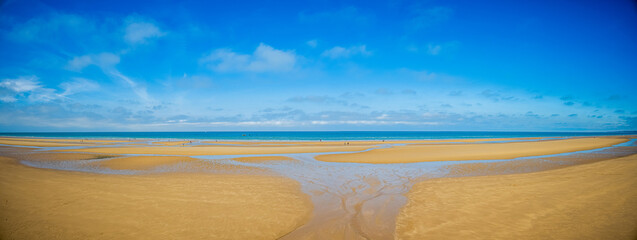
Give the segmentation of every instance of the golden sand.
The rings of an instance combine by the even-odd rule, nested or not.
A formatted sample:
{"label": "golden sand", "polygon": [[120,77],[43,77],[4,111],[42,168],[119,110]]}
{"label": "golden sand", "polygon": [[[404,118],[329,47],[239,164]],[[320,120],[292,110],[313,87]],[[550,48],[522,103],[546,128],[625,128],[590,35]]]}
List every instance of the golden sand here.
{"label": "golden sand", "polygon": [[35,153],[30,153],[24,156],[23,155],[23,160],[36,161],[64,161],[83,160],[100,159],[105,158],[116,157],[116,155],[103,155],[97,154],[75,153],[60,153],[40,152]]}
{"label": "golden sand", "polygon": [[[106,168],[141,170],[182,163],[198,173],[176,173],[131,175],[108,175],[32,168],[21,165],[9,158],[0,157],[0,228],[0,239],[276,239],[333,238],[346,239],[364,236],[374,239],[385,239],[393,234],[394,215],[404,197],[398,194],[380,196],[361,204],[356,198],[373,196],[382,190],[379,179],[365,177],[365,190],[344,184],[333,206],[318,205],[315,217],[306,225],[312,209],[308,196],[302,193],[298,183],[290,179],[268,175],[244,175],[239,173],[269,174],[268,170],[237,165],[217,164],[188,157],[199,155],[231,155],[358,151],[378,146],[380,141],[352,141],[349,146],[336,142],[251,142],[245,146],[171,146],[153,145],[100,148],[30,153],[28,148],[15,148],[14,155],[27,160],[47,161],[95,159],[118,154],[163,154],[180,156],[130,157],[104,160],[92,163]],[[396,221],[396,237],[412,239],[547,239],[633,239],[637,233],[637,156],[541,172],[524,174],[440,179],[417,183],[409,194],[409,204],[404,207]],[[393,141],[413,144],[359,153],[318,156],[319,160],[382,163],[510,158],[586,150],[614,145],[628,140],[624,137],[579,138],[533,142],[483,143],[478,142],[506,139],[488,139]],[[468,173],[500,169],[534,167],[531,162],[514,161],[509,163],[472,163],[462,167],[450,169],[456,173]],[[83,147],[85,143],[49,141],[38,139],[0,138],[0,145],[4,141],[51,146],[67,146],[49,144],[70,144]],[[234,160],[248,162],[291,160],[282,156],[242,157]]]}
{"label": "golden sand", "polygon": [[0,144],[22,146],[48,147],[55,147],[78,146],[84,146],[101,145],[110,143],[127,142],[131,142],[124,140],[94,140],[72,139],[60,139],[38,138],[28,138],[6,137],[0,137]]}
{"label": "golden sand", "polygon": [[317,156],[316,159],[321,161],[338,162],[379,163],[400,163],[442,161],[473,160],[508,159],[522,157],[554,154],[594,149],[615,145],[629,140],[630,139],[620,137],[614,138],[606,137],[608,138],[581,138],[527,142],[491,143],[461,144],[441,144],[396,146],[391,148],[375,149],[370,151],[358,153],[336,154],[330,154]]}
{"label": "golden sand", "polygon": [[273,176],[193,174],[172,174],[125,176],[119,175],[105,175],[31,168],[19,164],[7,157],[0,158],[0,239],[276,239],[303,224],[309,217],[312,207],[309,197],[301,193],[299,184],[289,179]]}
{"label": "golden sand", "polygon": [[243,162],[256,162],[275,161],[286,161],[293,160],[293,159],[288,157],[282,156],[261,156],[257,157],[243,157],[235,158],[232,160]]}
{"label": "golden sand", "polygon": [[160,166],[171,165],[180,163],[184,163],[192,161],[197,161],[197,159],[181,156],[138,156],[132,157],[117,158],[100,161],[93,164],[107,168],[117,170],[124,170],[128,169],[133,170],[146,170],[155,168]]}
{"label": "golden sand", "polygon": [[24,146],[45,147],[61,147],[76,146],[79,144],[75,143],[69,143],[53,142],[43,141],[37,140],[39,141],[34,141],[23,139],[13,139],[3,138],[5,139],[0,139],[0,144],[11,145],[20,146]]}
{"label": "golden sand", "polygon": [[131,142],[135,142],[135,140],[131,141],[132,140],[108,140],[90,139],[68,138],[61,139],[53,138],[33,138],[11,137],[0,137],[0,140],[18,140],[27,141],[48,142],[55,142],[76,143],[114,143]]}
{"label": "golden sand", "polygon": [[452,139],[430,140],[365,140],[343,141],[202,141],[202,143],[221,144],[248,145],[271,146],[284,146],[288,145],[307,146],[341,146],[347,143],[353,146],[360,146],[384,144],[415,144],[446,143],[469,143],[482,142],[497,141],[520,140],[527,140],[542,139],[537,137],[532,137],[530,138],[496,138],[486,139],[482,138],[476,139]]}
{"label": "golden sand", "polygon": [[397,239],[579,239],[636,239],[637,232],[637,154],[627,157],[547,171],[521,174],[439,179],[429,180],[417,183],[408,194],[409,202],[401,211],[397,219]]}
{"label": "golden sand", "polygon": [[[109,154],[154,154],[177,155],[191,156],[204,155],[232,155],[255,154],[274,154],[297,153],[327,152],[344,151],[361,151],[369,148],[372,146],[318,146],[314,147],[292,146],[279,147],[241,146],[215,146],[195,147],[185,146],[187,147],[175,146],[170,147],[139,147],[93,148],[81,149],[82,152]],[[60,150],[64,152],[73,151],[79,151],[77,150]]]}

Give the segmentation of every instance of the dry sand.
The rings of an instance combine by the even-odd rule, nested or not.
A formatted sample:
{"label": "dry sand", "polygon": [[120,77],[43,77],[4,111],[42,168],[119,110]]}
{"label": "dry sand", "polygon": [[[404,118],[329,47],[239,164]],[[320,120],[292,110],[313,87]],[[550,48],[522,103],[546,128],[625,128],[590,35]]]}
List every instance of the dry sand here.
{"label": "dry sand", "polygon": [[603,138],[579,138],[559,140],[551,140],[527,142],[491,143],[459,144],[447,144],[413,145],[397,146],[389,148],[375,149],[370,151],[358,153],[334,154],[321,155],[316,157],[317,160],[331,162],[385,163],[401,163],[443,161],[474,160],[508,159],[522,157],[554,154],[594,149],[611,146],[617,144],[628,141],[630,139],[618,137],[614,138],[608,137]]}
{"label": "dry sand", "polygon": [[317,146],[313,147],[299,146],[270,147],[254,146],[211,146],[193,147],[187,146],[185,147],[177,146],[165,147],[116,147],[110,148],[106,147],[96,148],[90,148],[78,150],[60,150],[64,152],[75,151],[108,154],[153,154],[176,155],[190,156],[205,155],[235,155],[258,154],[274,154],[297,153],[327,152],[348,151],[359,151],[367,149],[373,146]]}
{"label": "dry sand", "polygon": [[[352,141],[349,146],[336,142],[250,142],[244,146],[163,146],[93,147],[54,153],[46,152],[30,153],[30,148],[11,148],[20,159],[46,161],[97,159],[118,154],[162,154],[179,156],[125,157],[92,162],[101,168],[146,170],[161,166],[184,163],[191,170],[201,170],[196,173],[178,173],[131,175],[107,175],[32,168],[21,165],[11,158],[0,157],[0,228],[0,239],[274,239],[283,236],[288,239],[321,238],[357,238],[364,235],[352,230],[363,231],[367,237],[384,239],[392,234],[394,216],[404,195],[383,195],[361,205],[357,198],[374,196],[384,189],[376,178],[363,179],[369,188],[359,188],[356,181],[337,186],[336,206],[348,211],[330,211],[330,207],[317,206],[316,218],[310,218],[312,206],[308,196],[302,193],[298,183],[290,179],[268,175],[268,170],[235,165],[217,164],[187,157],[201,155],[232,155],[359,151],[378,146],[380,141]],[[637,226],[637,157],[624,158],[542,172],[511,175],[438,179],[417,183],[409,194],[409,204],[404,207],[397,219],[396,234],[397,238],[468,239],[480,238],[533,239],[618,239],[634,237]],[[461,160],[499,159],[577,151],[605,147],[627,141],[628,137],[604,137],[528,142],[496,143],[477,143],[484,141],[499,141],[516,139],[489,139],[394,141],[413,144],[350,154],[322,155],[318,159],[323,161],[386,163]],[[76,142],[58,142],[45,139],[8,139],[0,138],[0,142],[22,143],[28,146],[68,146],[62,144],[81,145]],[[291,159],[281,156],[241,157],[233,160],[247,162],[261,162]],[[467,165],[469,173],[491,169],[491,164]],[[301,226],[309,220],[323,222]],[[257,175],[237,174],[249,172]]]}
{"label": "dry sand", "polygon": [[104,167],[109,169],[120,170],[146,170],[151,169],[162,166],[190,162],[199,160],[193,158],[181,156],[138,156],[134,157],[127,157],[110,159],[93,163],[100,167]]}
{"label": "dry sand", "polygon": [[116,155],[102,155],[98,154],[76,153],[59,153],[41,152],[32,153],[24,154],[21,158],[22,160],[37,161],[64,161],[83,160],[100,159],[107,158],[116,157]]}
{"label": "dry sand", "polygon": [[401,211],[397,219],[397,239],[604,239],[637,239],[637,154],[628,157],[540,172],[509,175],[435,179],[416,183],[408,195],[409,202]]}
{"label": "dry sand", "polygon": [[309,219],[312,207],[309,197],[301,192],[299,184],[292,180],[275,176],[195,174],[162,174],[129,176],[82,173],[33,168],[21,165],[11,158],[0,156],[0,239],[275,239],[295,229]]}

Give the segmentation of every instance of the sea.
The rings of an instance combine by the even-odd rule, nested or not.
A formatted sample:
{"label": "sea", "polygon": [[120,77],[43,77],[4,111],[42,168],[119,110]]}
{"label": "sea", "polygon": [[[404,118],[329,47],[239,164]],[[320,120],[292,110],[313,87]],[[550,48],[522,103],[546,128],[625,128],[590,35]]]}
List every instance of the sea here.
{"label": "sea", "polygon": [[27,137],[56,138],[110,139],[174,139],[207,140],[252,141],[352,141],[375,140],[416,140],[439,139],[465,139],[498,138],[543,137],[566,137],[589,136],[636,135],[637,131],[595,132],[516,132],[494,131],[202,131],[200,132],[12,132],[0,133],[0,136]]}

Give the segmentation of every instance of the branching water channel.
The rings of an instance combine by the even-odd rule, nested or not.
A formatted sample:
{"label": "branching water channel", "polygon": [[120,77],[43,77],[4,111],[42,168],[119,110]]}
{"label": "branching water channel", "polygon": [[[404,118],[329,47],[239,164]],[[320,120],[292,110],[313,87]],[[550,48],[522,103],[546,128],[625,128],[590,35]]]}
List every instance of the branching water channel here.
{"label": "branching water channel", "polygon": [[[636,139],[627,142],[610,147],[584,151],[540,156],[495,160],[453,161],[387,164],[339,163],[316,161],[315,156],[325,154],[352,153],[354,152],[333,152],[286,154],[222,155],[192,156],[201,160],[197,164],[202,163],[213,166],[236,166],[248,169],[264,169],[295,180],[301,184],[302,190],[310,196],[314,205],[313,215],[309,222],[282,237],[284,239],[318,239],[333,238],[356,239],[393,239],[396,217],[400,209],[407,201],[406,195],[414,183],[431,178],[468,176],[530,172],[558,168],[570,165],[604,160],[637,153]],[[186,163],[158,167],[150,170],[114,170],[100,167],[93,163],[107,160],[112,158],[74,161],[42,161],[22,160],[23,164],[34,167],[108,174],[146,174],[150,173],[199,171],[194,164]],[[232,160],[241,157],[262,157],[264,156],[279,156],[293,159],[256,162],[245,162]],[[69,149],[79,152],[85,147],[48,147],[39,149],[43,151]],[[165,155],[120,154],[124,156],[171,156]],[[391,147],[397,144],[382,144],[375,148]],[[126,146],[122,145],[105,145],[102,147]],[[210,172],[214,173],[216,168],[212,166]]]}

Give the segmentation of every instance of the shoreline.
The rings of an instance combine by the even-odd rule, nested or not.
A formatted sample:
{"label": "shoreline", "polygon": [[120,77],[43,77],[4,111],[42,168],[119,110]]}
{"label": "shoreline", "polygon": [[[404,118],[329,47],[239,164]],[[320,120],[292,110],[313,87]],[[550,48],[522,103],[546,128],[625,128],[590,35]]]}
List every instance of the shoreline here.
{"label": "shoreline", "polygon": [[[15,134],[29,134],[27,133],[0,133],[0,138],[23,138],[46,139],[80,139],[95,140],[118,141],[127,141],[131,140],[142,141],[181,141],[185,140],[200,141],[248,142],[315,142],[324,141],[331,142],[354,141],[435,141],[457,139],[490,139],[513,138],[532,138],[545,137],[549,138],[572,137],[617,136],[637,136],[637,132],[633,131],[599,132],[575,132],[563,131],[557,132],[493,131],[264,131],[250,132],[228,131],[213,131],[211,132],[197,131],[191,132],[50,132],[35,132],[34,135],[12,135]],[[157,137],[135,136],[124,137],[118,136],[109,137],[101,136],[37,136],[37,134],[82,134],[80,133],[95,134],[105,133],[128,134],[203,134],[212,133],[221,134],[232,133],[238,135],[244,134],[246,136],[222,137]],[[266,137],[250,136],[250,134],[262,134],[264,133],[287,133],[292,134],[307,133],[311,134],[316,133],[332,134],[337,133],[349,133],[354,134],[349,137],[334,139],[330,136],[323,139],[319,137],[302,137],[273,139],[274,137]],[[377,137],[359,136],[355,135],[359,133],[376,133],[380,135],[390,133],[421,133],[436,134],[447,133],[451,135],[420,137],[398,137],[390,135]],[[452,134],[459,134],[464,133],[469,136],[458,136]]]}
{"label": "shoreline", "polygon": [[254,157],[276,155],[304,154],[315,153],[317,161],[383,164],[450,161],[493,160],[499,160],[539,156],[588,150],[612,146],[629,140],[633,136],[614,136],[610,137],[537,138],[469,139],[463,139],[436,141],[416,141],[372,142],[366,141],[345,143],[341,142],[283,142],[275,144],[268,142],[256,142],[248,144],[238,142],[233,144],[221,143],[193,142],[87,142],[81,143],[52,142],[36,139],[0,138],[0,144],[9,145],[13,144],[41,148],[57,152],[79,152],[99,154],[130,155],[167,155],[190,156],[217,156],[246,155]]}

